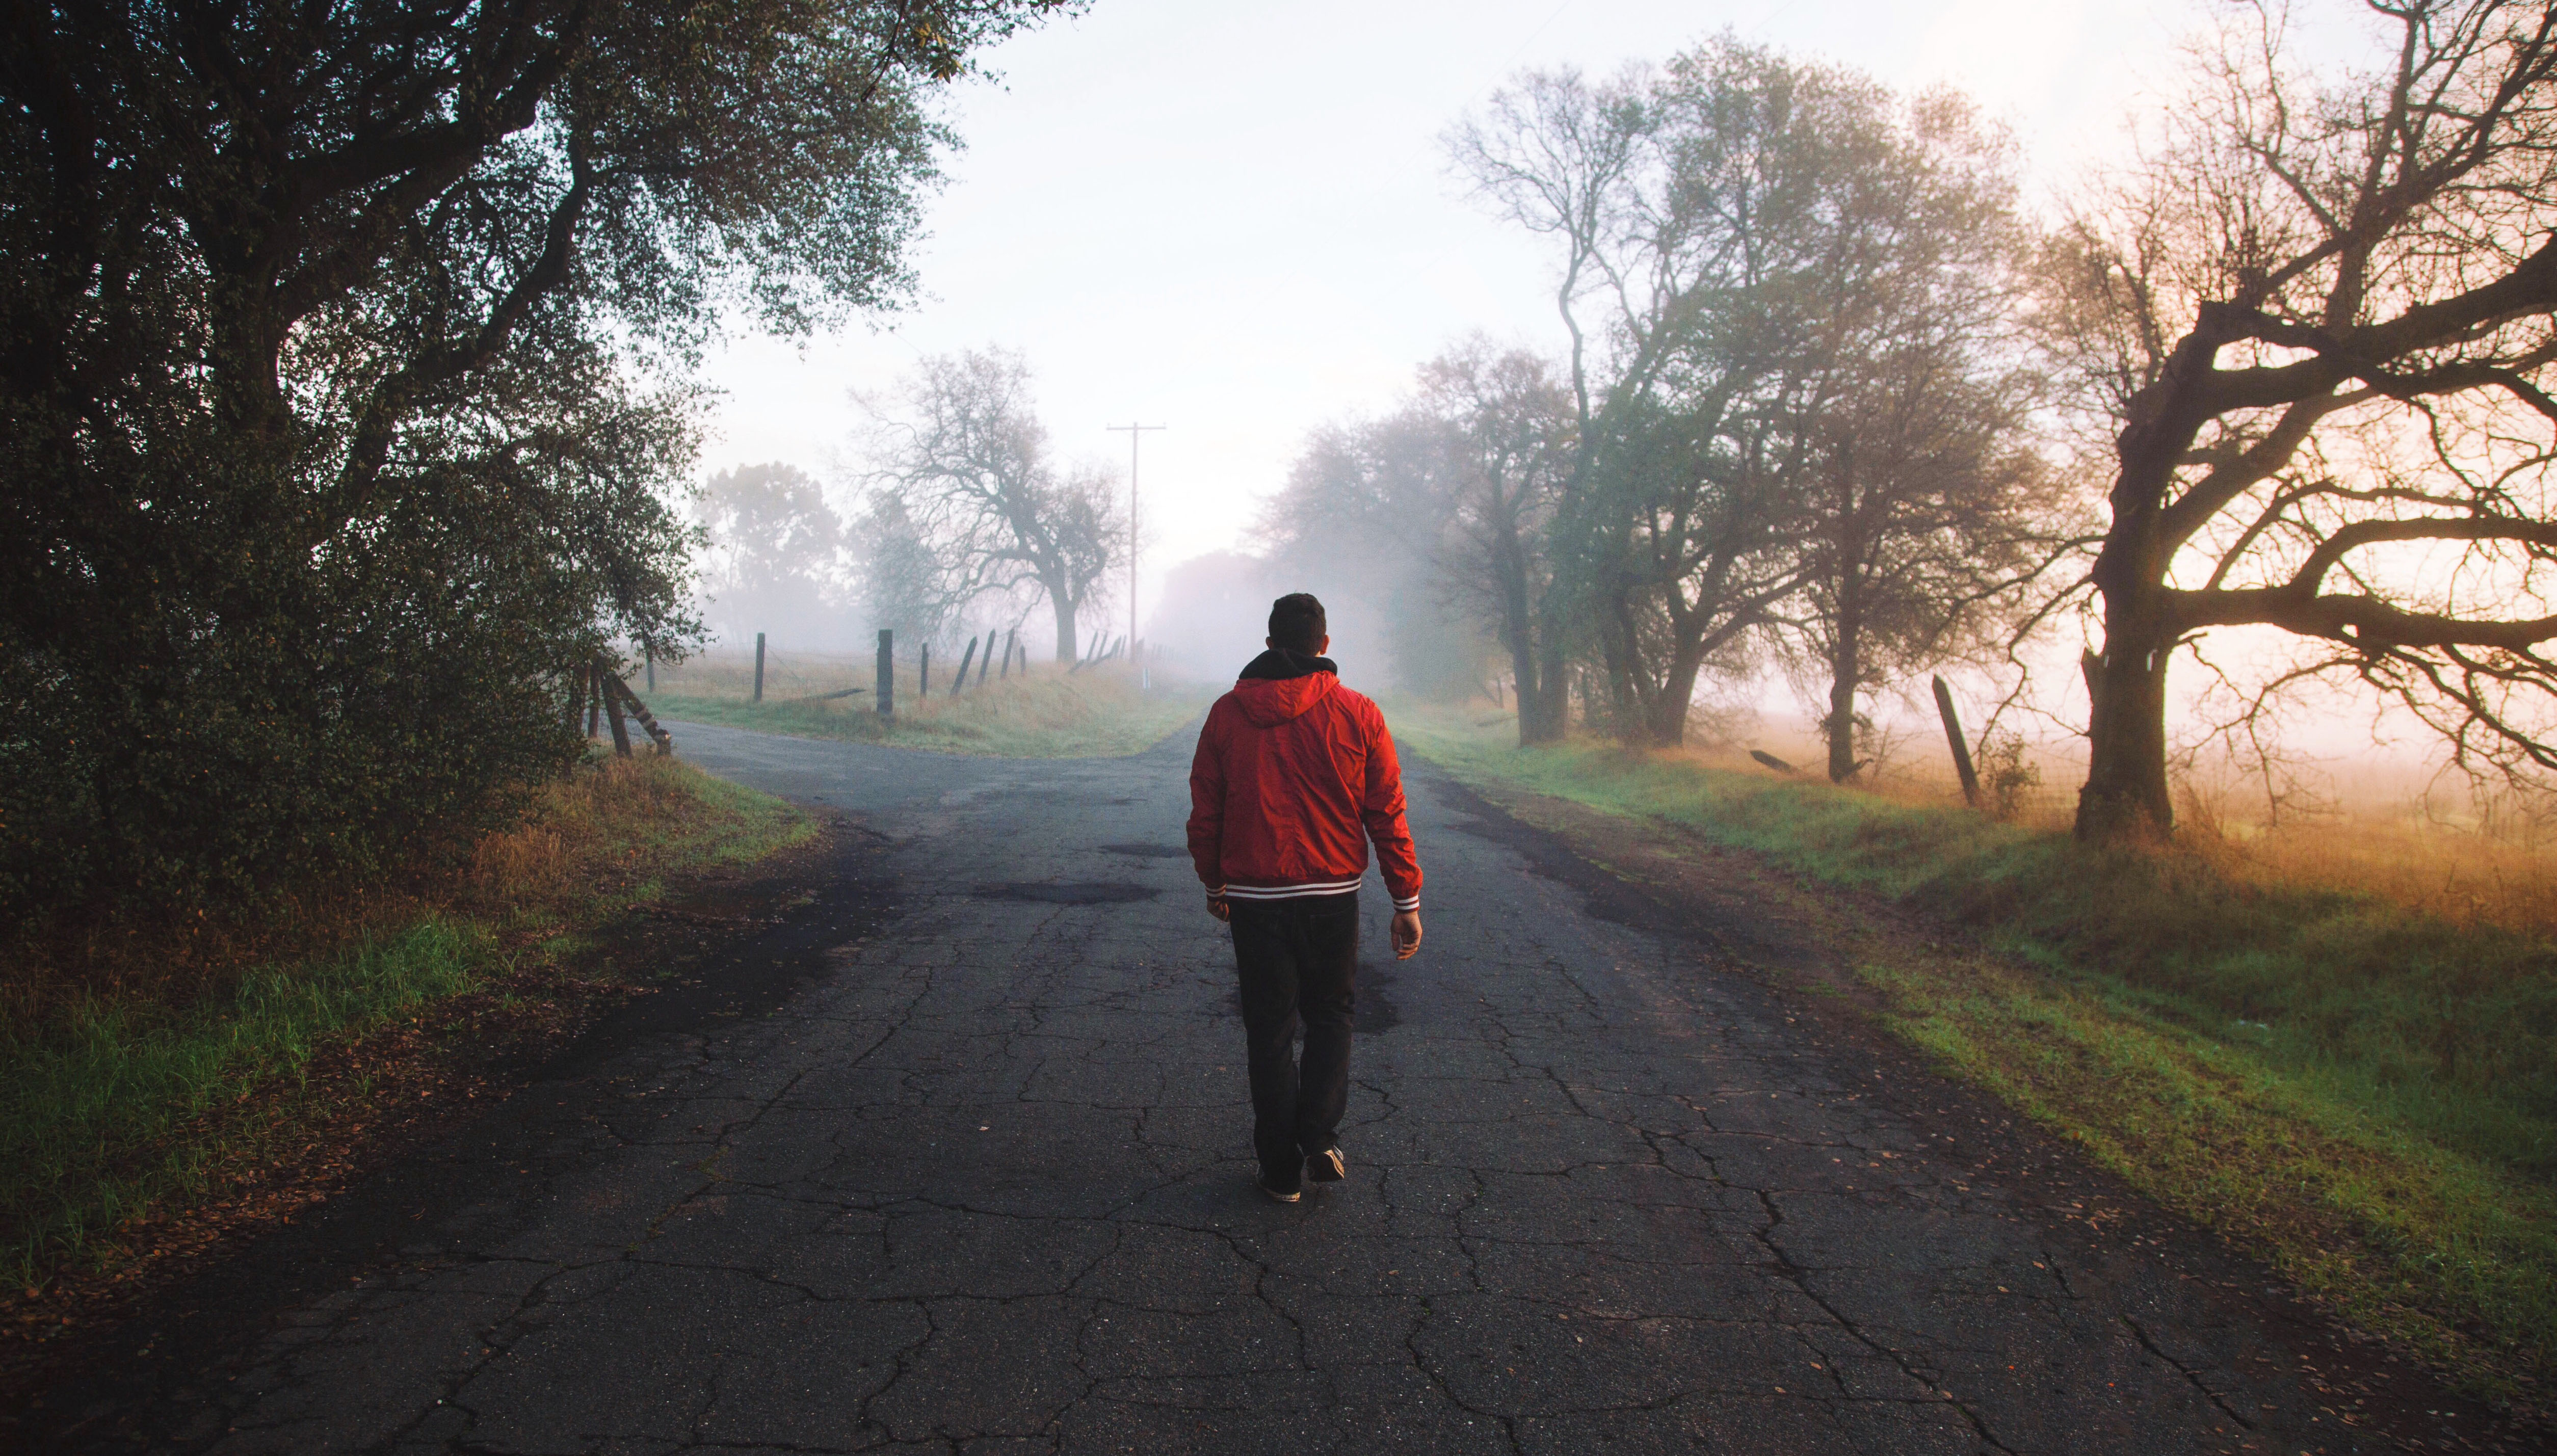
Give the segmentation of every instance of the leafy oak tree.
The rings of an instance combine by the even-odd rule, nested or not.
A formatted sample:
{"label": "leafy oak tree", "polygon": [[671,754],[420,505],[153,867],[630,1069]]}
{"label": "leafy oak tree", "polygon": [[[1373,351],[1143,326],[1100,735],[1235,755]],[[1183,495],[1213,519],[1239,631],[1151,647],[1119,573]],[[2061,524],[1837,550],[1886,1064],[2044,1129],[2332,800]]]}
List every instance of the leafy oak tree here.
{"label": "leafy oak tree", "polygon": [[[1449,139],[1456,166],[1514,222],[1553,240],[1561,265],[1555,300],[1570,340],[1568,462],[1548,535],[1557,590],[1601,657],[1620,734],[1674,744],[1683,735],[1700,674],[1787,629],[1808,627],[1833,668],[1834,766],[1850,766],[1854,696],[1883,668],[1947,636],[1948,614],[1909,601],[1942,586],[1940,566],[1961,554],[1950,523],[1979,510],[1939,508],[1965,468],[1951,455],[1997,450],[2022,410],[2004,404],[1987,347],[2013,229],[2003,154],[1957,101],[1938,96],[1910,104],[1858,73],[1792,61],[1725,36],[1649,71],[1594,84],[1573,73],[1528,73]],[[1956,404],[1980,430],[1925,429]]]}
{"label": "leafy oak tree", "polygon": [[2024,362],[2010,303],[2022,290],[2029,235],[2013,211],[2013,153],[2000,132],[1979,124],[1966,100],[1940,91],[1897,105],[1875,90],[1823,192],[1829,197],[1825,259],[1799,281],[1798,327],[1812,346],[1804,365],[1820,384],[1812,392],[1798,537],[1807,569],[1802,592],[1778,613],[1783,636],[1827,676],[1827,775],[1840,782],[1858,773],[1859,696],[1978,650],[2018,613],[2020,589],[2066,546],[2055,478],[2037,454],[2028,424],[2045,391]]}
{"label": "leafy oak tree", "polygon": [[1440,355],[1421,369],[1419,395],[1411,408],[1436,421],[1444,505],[1437,561],[1459,593],[1491,626],[1512,670],[1521,745],[1560,740],[1568,730],[1567,665],[1579,632],[1555,584],[1549,539],[1572,460],[1572,408],[1570,392],[1548,361],[1524,350],[1495,351],[1479,335]]}
{"label": "leafy oak tree", "polygon": [[512,4],[32,0],[11,4],[0,42],[0,920],[108,898],[181,907],[239,902],[302,874],[378,864],[420,834],[490,811],[506,784],[558,766],[574,748],[559,696],[564,670],[616,640],[684,641],[687,531],[667,503],[691,461],[691,398],[657,366],[682,364],[726,306],[784,330],[894,301],[908,284],[902,253],[942,141],[923,99],[979,48],[1047,8],[1036,0],[530,0]]}
{"label": "leafy oak tree", "polygon": [[732,641],[741,641],[767,625],[807,633],[826,618],[829,596],[839,596],[840,557],[846,543],[844,526],[827,502],[819,482],[799,468],[779,462],[739,466],[710,476],[695,504],[704,539],[702,586],[710,603],[709,613]]}

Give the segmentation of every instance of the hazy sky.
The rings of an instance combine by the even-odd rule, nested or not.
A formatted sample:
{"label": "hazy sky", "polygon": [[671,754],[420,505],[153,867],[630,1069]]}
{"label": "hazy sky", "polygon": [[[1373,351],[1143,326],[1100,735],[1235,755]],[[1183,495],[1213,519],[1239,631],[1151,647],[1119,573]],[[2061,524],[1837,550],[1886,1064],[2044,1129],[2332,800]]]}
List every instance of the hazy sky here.
{"label": "hazy sky", "polygon": [[1440,134],[1516,70],[1571,65],[1593,72],[1665,58],[1726,27],[1746,39],[1858,66],[1896,85],[1954,82],[2014,125],[2047,186],[2117,146],[2129,107],[2167,72],[2173,43],[2213,13],[2207,0],[1765,0],[1678,4],[1641,0],[1468,0],[1464,3],[1215,5],[1167,0],[1099,0],[1088,15],[1020,37],[990,55],[1001,84],[970,83],[954,97],[954,119],[965,140],[916,255],[925,296],[881,332],[858,326],[806,343],[743,337],[709,361],[708,380],[724,390],[704,467],[779,459],[829,473],[858,420],[847,390],[885,393],[919,354],[997,343],[1024,351],[1038,377],[1042,411],[1061,454],[1126,459],[1126,437],[1104,429],[1136,419],[1171,428],[1146,438],[1142,474],[1151,554],[1145,575],[1210,549],[1253,548],[1250,525],[1313,426],[1389,405],[1418,363],[1469,330],[1544,348],[1558,344],[1546,253],[1466,198],[1445,170]]}

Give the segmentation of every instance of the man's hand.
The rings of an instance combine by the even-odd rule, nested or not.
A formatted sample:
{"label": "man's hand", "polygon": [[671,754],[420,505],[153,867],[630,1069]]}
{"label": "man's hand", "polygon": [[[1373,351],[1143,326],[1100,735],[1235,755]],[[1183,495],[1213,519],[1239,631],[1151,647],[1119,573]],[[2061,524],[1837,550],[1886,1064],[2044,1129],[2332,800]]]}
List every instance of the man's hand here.
{"label": "man's hand", "polygon": [[1222,922],[1230,921],[1231,907],[1226,897],[1225,887],[1221,885],[1206,890],[1206,902],[1208,911],[1213,917]]}
{"label": "man's hand", "polygon": [[1393,916],[1390,929],[1390,938],[1394,947],[1395,959],[1399,961],[1411,959],[1416,952],[1422,939],[1422,924],[1418,913],[1416,909],[1397,911]]}

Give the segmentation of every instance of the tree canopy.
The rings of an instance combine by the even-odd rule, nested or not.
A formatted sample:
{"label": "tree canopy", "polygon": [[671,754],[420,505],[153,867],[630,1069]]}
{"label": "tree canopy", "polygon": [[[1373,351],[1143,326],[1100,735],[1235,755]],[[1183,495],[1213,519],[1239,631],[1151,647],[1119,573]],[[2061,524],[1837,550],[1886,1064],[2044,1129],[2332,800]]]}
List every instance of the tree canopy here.
{"label": "tree canopy", "polygon": [[236,899],[303,871],[370,862],[396,836],[486,808],[504,784],[557,765],[575,747],[556,699],[565,670],[618,641],[685,642],[687,532],[669,502],[691,465],[692,397],[677,375],[726,313],[782,330],[896,302],[910,282],[903,254],[945,136],[924,101],[981,47],[1053,6],[1037,0],[527,0],[521,4],[104,3],[15,5],[0,49],[0,912],[140,890],[177,907]]}
{"label": "tree canopy", "polygon": [[2289,634],[2306,648],[2256,694],[2319,675],[2359,679],[2441,731],[2464,762],[2519,769],[2557,767],[2557,619],[2544,606],[2557,545],[2549,482],[2557,408],[2549,393],[2557,327],[2557,6],[2501,0],[2410,0],[2368,6],[2386,60],[2377,72],[2310,73],[2293,62],[2282,15],[2258,8],[2202,58],[2198,94],[2143,163],[2080,215],[2053,246],[2047,325],[2086,409],[2113,434],[2110,521],[2090,578],[2102,600],[2102,644],[2086,658],[2093,758],[2077,825],[2097,840],[2164,830],[2172,816],[2166,765],[2166,678],[2172,659],[2211,629],[2257,625]]}
{"label": "tree canopy", "polygon": [[[1455,166],[1503,215],[1554,243],[1571,418],[1547,436],[1567,463],[1538,513],[1542,571],[1490,566],[1517,582],[1544,577],[1540,654],[1591,649],[1618,732],[1659,743],[1682,738],[1700,678],[1754,649],[1790,642],[1808,648],[1830,673],[1831,771],[1852,773],[1856,695],[1940,651],[2021,564],[1999,543],[2025,534],[2024,482],[2041,478],[2021,443],[2029,400],[2004,314],[2018,241],[2009,149],[1954,96],[1904,99],[1850,70],[1804,64],[1723,37],[1648,70],[1594,83],[1573,72],[1529,72],[1449,138]],[[1523,738],[1561,730],[1559,664],[1515,660]],[[1504,641],[1524,640],[1521,592],[1512,586],[1497,618]]]}

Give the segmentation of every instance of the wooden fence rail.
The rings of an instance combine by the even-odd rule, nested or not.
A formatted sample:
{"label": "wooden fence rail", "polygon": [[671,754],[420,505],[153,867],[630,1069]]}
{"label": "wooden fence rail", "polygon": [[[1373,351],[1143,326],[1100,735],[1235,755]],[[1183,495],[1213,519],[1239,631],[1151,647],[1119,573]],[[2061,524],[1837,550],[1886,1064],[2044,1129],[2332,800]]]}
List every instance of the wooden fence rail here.
{"label": "wooden fence rail", "polygon": [[602,726],[599,717],[607,720],[616,756],[631,756],[633,749],[628,724],[633,718],[659,754],[670,756],[676,751],[673,738],[655,719],[639,696],[599,657],[571,672],[570,727],[574,731],[578,712],[582,707],[588,716],[587,736],[592,740]]}

